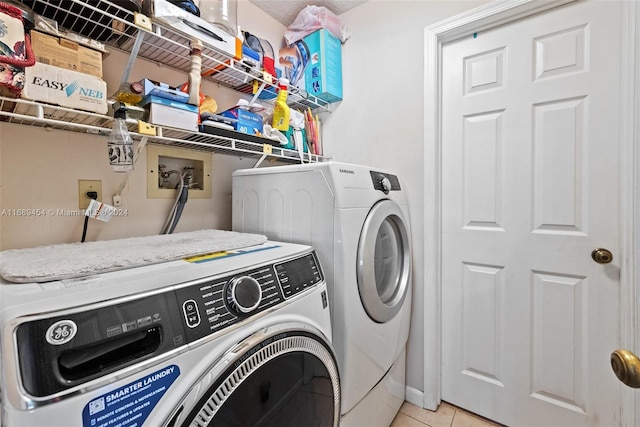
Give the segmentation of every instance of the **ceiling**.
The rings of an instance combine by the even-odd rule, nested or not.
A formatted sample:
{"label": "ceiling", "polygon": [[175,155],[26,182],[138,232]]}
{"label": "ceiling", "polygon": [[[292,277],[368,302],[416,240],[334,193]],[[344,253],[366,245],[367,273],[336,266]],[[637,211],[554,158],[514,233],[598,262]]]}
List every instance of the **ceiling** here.
{"label": "ceiling", "polygon": [[336,15],[339,15],[363,3],[368,0],[319,0],[312,2],[308,0],[250,0],[250,2],[257,6],[285,26],[289,26],[294,20],[300,11],[308,5],[312,4],[316,6],[324,6]]}

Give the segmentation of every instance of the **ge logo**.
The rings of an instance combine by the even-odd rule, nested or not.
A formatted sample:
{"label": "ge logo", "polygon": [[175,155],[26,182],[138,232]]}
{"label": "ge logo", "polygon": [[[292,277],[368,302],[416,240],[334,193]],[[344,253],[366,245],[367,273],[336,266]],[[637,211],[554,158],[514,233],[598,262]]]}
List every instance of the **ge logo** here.
{"label": "ge logo", "polygon": [[74,337],[77,331],[77,325],[73,321],[69,320],[63,320],[55,323],[49,327],[46,333],[46,341],[53,345],[61,345],[71,341]]}

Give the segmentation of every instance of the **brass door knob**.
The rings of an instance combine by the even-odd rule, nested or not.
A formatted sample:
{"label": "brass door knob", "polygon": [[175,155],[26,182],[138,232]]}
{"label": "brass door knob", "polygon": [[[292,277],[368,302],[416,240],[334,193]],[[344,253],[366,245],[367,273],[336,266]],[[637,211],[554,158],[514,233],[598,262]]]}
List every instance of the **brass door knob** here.
{"label": "brass door knob", "polygon": [[606,264],[611,262],[613,259],[613,257],[612,253],[608,250],[603,248],[599,248],[593,250],[591,255],[593,260],[598,263],[602,264]]}
{"label": "brass door knob", "polygon": [[615,374],[621,382],[630,387],[635,388],[640,388],[640,359],[631,351],[623,349],[618,349],[611,354],[611,365]]}

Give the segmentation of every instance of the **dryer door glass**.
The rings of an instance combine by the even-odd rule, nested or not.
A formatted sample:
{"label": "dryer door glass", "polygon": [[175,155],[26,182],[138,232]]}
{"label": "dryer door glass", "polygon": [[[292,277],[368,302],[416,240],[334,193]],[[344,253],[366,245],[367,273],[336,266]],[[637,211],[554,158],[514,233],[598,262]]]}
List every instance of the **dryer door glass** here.
{"label": "dryer door glass", "polygon": [[247,351],[234,362],[230,366],[207,391],[181,425],[242,427],[247,426],[338,426],[340,394],[337,368],[332,355],[321,340],[304,332],[288,332],[266,339],[252,347],[246,347]]}
{"label": "dryer door glass", "polygon": [[364,307],[371,319],[379,323],[383,323],[392,319],[400,310],[409,287],[410,273],[410,246],[408,228],[408,224],[402,211],[396,203],[390,200],[383,200],[374,205],[367,217],[362,230],[359,243],[356,269],[360,297]]}

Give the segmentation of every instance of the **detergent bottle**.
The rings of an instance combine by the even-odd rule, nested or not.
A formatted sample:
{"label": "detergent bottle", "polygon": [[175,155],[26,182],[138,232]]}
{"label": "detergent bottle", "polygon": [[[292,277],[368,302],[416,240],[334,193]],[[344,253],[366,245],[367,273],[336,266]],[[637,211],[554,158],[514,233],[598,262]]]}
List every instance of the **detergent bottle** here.
{"label": "detergent bottle", "polygon": [[286,131],[289,129],[290,113],[290,108],[287,104],[286,99],[287,101],[289,79],[284,78],[280,78],[278,82],[278,93],[274,107],[272,125],[273,128],[281,131]]}

